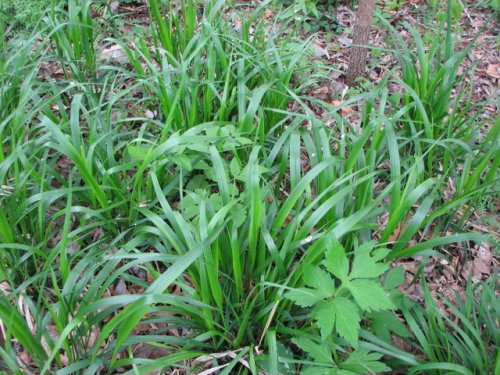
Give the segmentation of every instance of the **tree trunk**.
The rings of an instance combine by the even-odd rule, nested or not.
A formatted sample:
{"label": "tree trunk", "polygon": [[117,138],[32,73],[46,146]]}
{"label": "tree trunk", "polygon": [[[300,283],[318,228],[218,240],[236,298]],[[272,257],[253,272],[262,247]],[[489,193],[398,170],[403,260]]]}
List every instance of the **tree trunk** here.
{"label": "tree trunk", "polygon": [[355,86],[355,79],[365,75],[366,66],[369,55],[369,51],[366,47],[369,43],[369,38],[372,25],[375,4],[375,0],[360,0],[356,14],[356,18],[353,29],[354,29],[353,42],[349,55],[349,62],[346,81],[346,84],[351,87]]}

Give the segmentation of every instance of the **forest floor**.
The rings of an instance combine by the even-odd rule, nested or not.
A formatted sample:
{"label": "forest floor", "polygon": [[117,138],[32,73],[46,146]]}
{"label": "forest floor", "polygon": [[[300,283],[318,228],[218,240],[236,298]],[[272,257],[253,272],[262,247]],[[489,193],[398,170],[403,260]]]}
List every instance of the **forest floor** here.
{"label": "forest floor", "polygon": [[[52,200],[48,207],[36,205],[38,201],[30,195],[34,189],[31,188],[38,183],[38,174],[32,180],[20,178],[23,170],[20,172],[17,169],[10,174],[21,173],[7,182],[14,184],[14,181],[30,181],[26,189],[26,195],[22,197],[27,201],[21,203],[11,200],[12,208],[8,215],[13,215],[13,233],[18,227],[23,236],[30,240],[23,232],[31,233],[42,228],[38,234],[40,239],[36,246],[45,246],[54,253],[52,260],[40,257],[41,260],[33,261],[34,267],[29,263],[25,270],[20,264],[31,256],[27,256],[18,262],[15,260],[13,268],[21,269],[15,280],[12,278],[11,285],[7,281],[0,283],[0,289],[7,297],[6,300],[11,297],[11,289],[22,290],[25,277],[27,280],[36,280],[29,283],[40,283],[40,290],[45,290],[48,282],[55,283],[54,291],[51,291],[46,299],[39,303],[41,311],[30,315],[30,307],[35,311],[34,305],[39,306],[23,297],[19,299],[13,297],[9,302],[21,306],[20,309],[27,316],[27,322],[33,336],[37,330],[40,331],[40,326],[37,328],[38,320],[45,313],[47,317],[56,316],[52,311],[52,306],[62,303],[58,300],[64,293],[77,293],[79,295],[72,300],[74,312],[68,307],[68,316],[72,317],[66,321],[62,317],[58,326],[48,318],[45,319],[46,329],[53,338],[62,337],[61,331],[65,329],[65,323],[70,328],[72,325],[71,319],[86,306],[75,301],[83,295],[87,296],[89,288],[97,295],[98,301],[89,301],[90,306],[88,316],[92,315],[96,322],[94,325],[88,324],[86,333],[88,341],[80,340],[77,333],[73,342],[65,342],[65,351],[73,344],[80,349],[79,344],[86,357],[85,360],[76,363],[75,368],[79,366],[85,367],[90,352],[95,360],[100,344],[103,354],[105,349],[107,351],[102,357],[109,361],[106,366],[116,366],[111,369],[117,373],[131,371],[132,366],[144,364],[142,360],[173,356],[178,354],[167,345],[150,345],[149,343],[128,346],[132,348],[128,354],[125,350],[116,355],[123,344],[120,335],[127,337],[129,333],[139,335],[151,335],[153,338],[159,331],[173,340],[172,347],[180,348],[178,352],[182,354],[183,344],[177,344],[177,338],[180,343],[184,336],[187,337],[187,342],[192,343],[190,336],[196,329],[185,328],[180,322],[178,326],[169,322],[176,322],[176,319],[187,321],[186,326],[202,315],[206,322],[213,311],[199,307],[208,301],[213,304],[209,307],[216,311],[218,306],[222,317],[219,322],[215,317],[212,323],[214,330],[227,323],[218,334],[224,338],[213,340],[217,342],[217,347],[230,347],[231,343],[225,346],[220,343],[227,339],[230,343],[237,325],[228,316],[236,315],[241,307],[241,311],[248,307],[234,296],[258,289],[255,283],[260,281],[257,278],[246,280],[244,276],[240,276],[245,289],[235,291],[232,289],[226,294],[235,298],[233,311],[223,309],[212,300],[210,300],[211,293],[218,292],[211,290],[204,297],[206,301],[196,300],[202,293],[196,290],[198,286],[200,289],[209,285],[209,289],[218,282],[224,286],[222,280],[233,282],[236,277],[215,273],[215,276],[204,276],[208,278],[197,283],[193,281],[186,270],[188,266],[162,289],[161,293],[156,293],[161,296],[164,290],[168,288],[174,297],[179,297],[182,305],[184,299],[193,298],[189,307],[182,313],[167,310],[150,312],[161,304],[152,301],[148,307],[152,308],[137,318],[138,323],[142,318],[144,322],[133,327],[130,326],[130,331],[124,334],[127,329],[126,323],[128,318],[134,322],[136,311],[128,309],[133,303],[125,302],[117,307],[110,308],[109,316],[100,315],[104,307],[109,307],[103,303],[102,307],[100,298],[107,303],[110,300],[122,298],[127,301],[130,296],[130,301],[139,295],[147,295],[150,289],[161,282],[164,275],[168,274],[169,267],[174,268],[176,259],[174,255],[183,260],[185,255],[191,254],[191,246],[197,240],[204,237],[205,228],[193,217],[203,210],[197,204],[192,202],[191,212],[194,209],[200,211],[190,216],[186,212],[189,211],[184,205],[188,198],[178,198],[189,185],[189,181],[185,187],[180,183],[179,194],[172,188],[169,192],[172,196],[162,195],[170,186],[174,186],[169,179],[171,177],[162,167],[162,163],[172,163],[172,174],[179,173],[183,179],[183,168],[186,167],[191,172],[190,167],[201,160],[198,160],[209,155],[207,159],[201,159],[202,163],[207,165],[206,170],[202,170],[205,175],[194,184],[198,183],[200,188],[192,191],[201,191],[206,188],[208,192],[198,193],[205,198],[205,193],[211,194],[210,199],[217,195],[210,204],[217,199],[225,199],[224,193],[229,197],[229,187],[226,194],[220,186],[220,176],[225,174],[220,172],[218,175],[214,172],[229,171],[231,182],[230,187],[236,190],[245,185],[241,166],[232,163],[238,158],[238,152],[231,150],[225,154],[227,150],[221,150],[221,157],[215,147],[211,147],[208,153],[205,149],[203,156],[193,157],[194,162],[187,157],[183,158],[184,151],[187,153],[200,150],[192,145],[178,152],[181,154],[172,156],[172,160],[164,160],[159,157],[154,162],[158,162],[160,178],[165,180],[158,182],[155,170],[151,181],[148,178],[148,165],[142,169],[144,154],[154,154],[152,145],[157,137],[163,121],[170,121],[170,113],[162,115],[169,118],[160,120],[160,109],[164,110],[165,108],[156,103],[160,100],[155,97],[159,91],[155,91],[156,87],[154,85],[142,87],[143,84],[148,81],[142,77],[135,65],[130,60],[130,54],[124,49],[128,47],[130,51],[141,51],[136,54],[141,57],[136,62],[146,56],[140,54],[148,49],[153,50],[151,30],[154,21],[150,19],[150,8],[144,2],[120,2],[120,1],[109,1],[106,6],[95,5],[91,9],[95,27],[97,58],[101,72],[98,70],[95,76],[96,82],[91,82],[89,86],[97,83],[98,80],[106,75],[103,72],[116,74],[116,82],[120,82],[115,86],[111,85],[110,93],[116,91],[121,93],[117,97],[116,101],[120,100],[120,108],[117,110],[113,106],[115,102],[110,99],[108,108],[108,99],[99,98],[99,107],[88,111],[78,107],[82,103],[81,94],[75,89],[76,94],[71,92],[64,100],[59,100],[59,94],[63,98],[66,89],[70,92],[74,83],[72,80],[66,88],[68,75],[66,70],[70,64],[64,65],[58,58],[47,58],[40,63],[40,68],[37,72],[39,81],[35,83],[46,90],[48,86],[56,92],[53,101],[40,111],[41,124],[51,131],[43,130],[40,138],[50,135],[52,138],[43,145],[48,145],[54,149],[39,157],[40,165],[49,170],[46,184],[51,190],[47,194]],[[365,100],[353,100],[369,92],[376,92],[374,89],[385,84],[390,94],[403,92],[399,79],[403,75],[400,69],[400,64],[395,56],[401,47],[394,43],[399,38],[411,48],[415,47],[415,35],[411,31],[411,28],[418,30],[419,35],[422,35],[426,46],[433,44],[433,38],[439,34],[441,37],[444,31],[439,28],[445,23],[436,21],[436,12],[429,12],[428,0],[384,0],[379,2],[372,32],[370,37],[370,57],[367,76],[360,79],[357,87],[349,87],[345,85],[345,72],[348,70],[348,55],[350,50],[355,19],[355,13],[348,1],[333,6],[324,3],[317,3],[318,16],[313,14],[304,14],[300,9],[283,8],[271,4],[264,9],[262,14],[249,29],[252,36],[252,28],[262,27],[277,38],[278,44],[281,40],[291,46],[307,45],[306,50],[303,51],[307,64],[303,64],[307,70],[303,70],[302,74],[295,74],[292,79],[293,88],[300,96],[294,96],[296,99],[285,102],[285,108],[263,108],[262,113],[281,111],[288,114],[312,114],[315,120],[326,125],[326,129],[337,136],[336,115],[352,126],[353,135],[357,132],[361,134],[360,123],[366,124],[361,121]],[[488,241],[474,242],[473,240],[457,240],[457,241],[440,242],[438,245],[442,244],[447,246],[439,246],[439,252],[426,253],[425,255],[393,258],[391,268],[401,267],[404,270],[404,280],[398,288],[409,300],[423,306],[427,302],[425,288],[427,284],[435,303],[447,318],[455,319],[457,315],[453,310],[455,308],[446,301],[456,302],[458,297],[465,298],[471,282],[475,284],[494,279],[500,287],[500,280],[496,280],[496,275],[500,267],[500,203],[498,196],[500,190],[498,179],[495,179],[492,187],[489,187],[488,194],[474,206],[456,204],[458,208],[451,218],[442,219],[454,224],[442,224],[436,229],[435,224],[431,221],[426,226],[418,227],[423,222],[423,219],[417,224],[418,230],[400,248],[416,247],[421,242],[433,243],[433,240],[440,236],[452,238],[457,232],[454,231],[457,228],[466,228],[466,232],[478,233],[488,239]],[[484,126],[477,131],[488,135],[495,125],[499,105],[499,83],[500,83],[500,40],[497,33],[500,30],[500,20],[497,13],[477,5],[477,0],[462,0],[465,7],[458,12],[453,24],[453,35],[456,51],[469,50],[456,73],[460,76],[460,83],[452,91],[452,98],[459,98],[455,109],[466,108],[471,119],[477,119]],[[279,176],[270,176],[278,180],[281,177],[284,187],[282,190],[280,185],[272,189],[278,192],[274,199],[277,201],[281,199],[288,205],[287,198],[292,195],[292,187],[297,187],[297,181],[302,174],[306,176],[316,165],[312,165],[315,161],[314,156],[317,156],[309,149],[308,138],[301,139],[298,135],[294,140],[300,151],[279,150],[279,154],[289,155],[289,159],[278,163],[278,158],[271,159],[274,164],[273,168],[287,170]],[[424,204],[424,200],[415,199],[401,220],[383,241],[382,239],[390,221],[389,212],[392,214],[395,212],[388,210],[376,209],[382,214],[368,218],[375,221],[366,226],[370,229],[370,234],[374,240],[380,240],[381,243],[393,244],[405,236],[405,233],[411,232],[409,229],[418,221],[419,204]],[[240,348],[204,356],[194,350],[191,353],[188,347],[186,359],[180,359],[178,363],[194,365],[204,369],[203,374],[216,373],[218,371],[213,363],[220,359],[222,364],[220,370],[229,363],[238,362],[242,368],[250,368],[247,359],[252,357],[238,353],[243,353]],[[54,349],[54,343],[44,343],[45,347],[40,350],[40,360],[19,347],[11,351],[16,353],[18,360],[20,357],[19,367],[32,368],[32,373],[37,373],[41,369],[38,367],[45,360],[44,354],[59,355],[58,364],[61,368],[73,366],[69,350],[63,355],[63,350]],[[241,31],[246,18],[250,17],[256,9],[263,5],[259,1],[242,1],[232,5],[224,15],[224,17],[235,31]],[[106,126],[113,130],[108,131],[117,140],[113,146],[100,144],[100,139],[86,127],[94,121],[96,124],[101,120],[99,115],[93,118],[94,110],[109,114],[109,124],[101,126],[107,131]],[[447,202],[454,199],[460,201],[456,194],[459,189],[458,182],[451,178],[440,178],[438,199],[441,206],[436,207],[437,211],[447,207]],[[95,244],[107,249],[104,253],[102,264],[94,268],[92,272],[96,272],[87,281],[79,282],[80,273],[77,268],[91,269],[93,265],[84,263],[87,248],[99,251],[102,250]],[[293,255],[288,266],[298,264],[303,248],[299,246],[297,248],[286,235],[286,238],[280,238],[280,230],[272,234],[276,236],[276,240],[267,232],[260,234],[267,242],[262,248],[273,242],[290,245],[292,251],[289,252],[295,254],[295,252],[300,255]],[[257,353],[278,306],[277,302],[270,310],[264,313],[269,315],[263,316],[260,311],[255,312],[253,302],[248,309],[248,321],[257,316],[260,318],[259,324],[264,319],[264,328],[258,345],[255,346]],[[158,223],[174,222],[177,217],[185,216],[183,223],[189,223],[189,229],[180,226],[177,228],[174,223],[173,226],[177,231],[182,230],[186,244],[175,237],[178,233],[161,232],[161,226]],[[387,140],[387,150],[384,149],[383,164],[372,164],[384,172],[388,180],[392,178],[392,151],[389,146],[389,140]],[[44,221],[37,224],[25,224],[25,221],[38,210],[37,220],[45,215],[45,210],[52,226],[48,230],[52,237],[45,241]],[[86,163],[92,166],[90,170],[99,175],[99,183],[95,182],[89,190],[95,189],[101,196],[97,193],[93,197],[91,193],[88,194],[85,185],[88,184],[86,178],[91,180],[92,176],[83,174],[83,178],[79,175],[81,170],[86,171]],[[409,345],[406,341],[394,339],[394,345],[416,357],[423,358],[422,352],[416,349],[418,345]],[[281,282],[284,278],[268,281],[265,277],[275,272],[274,269],[268,272],[267,268],[277,260],[274,258],[267,259],[259,269],[265,284]],[[159,52],[156,58],[150,59],[148,68],[159,73],[162,69],[168,70],[169,65],[157,57],[162,56]],[[295,218],[298,218],[302,212],[294,217],[291,213],[288,216],[283,216],[282,222],[273,223],[271,228],[274,231],[276,225],[285,232],[288,225],[293,225]],[[219,116],[219,109],[212,108],[209,101],[205,103],[201,100],[201,108],[195,108],[194,112],[209,113],[207,117]],[[59,119],[62,124],[66,120],[68,135],[59,133],[57,126],[51,126],[49,120],[44,113],[51,113],[53,118]],[[63,142],[70,140],[78,144],[81,140],[88,141],[88,154],[84,155],[85,147],[81,145],[82,155]],[[68,280],[75,282],[75,291],[77,287],[82,286],[82,292],[64,291],[63,293],[57,289],[57,282],[61,282],[62,289],[68,285]],[[1,186],[0,197],[6,201],[17,192],[11,186]],[[233,196],[235,205],[231,209],[240,207],[242,211],[248,207],[241,208],[241,202],[247,202],[247,196],[243,194],[249,193],[243,189],[240,197],[237,193]],[[47,270],[52,268],[51,262],[57,259],[57,263],[63,264],[65,261],[67,269],[49,274]],[[312,226],[307,238],[301,239],[306,246],[320,229]],[[315,190],[316,186],[305,193],[303,201],[306,202],[320,194]],[[81,286],[93,277],[92,282],[99,279],[105,291],[103,293],[99,285],[94,288],[87,285]],[[36,275],[32,279],[29,273],[40,266],[47,275],[39,277]],[[300,310],[297,318],[294,315],[290,327],[306,320]],[[300,130],[311,128],[312,117],[299,123]],[[403,132],[398,141],[401,141],[401,153],[408,152],[404,140],[407,135]],[[8,337],[2,324],[2,316],[0,315],[0,339],[3,341]],[[110,163],[110,167],[102,167],[101,160],[94,154],[94,149],[99,149],[99,157]],[[222,165],[219,170],[214,166],[209,173],[208,163],[212,162],[212,158]],[[149,44],[143,50],[134,44],[141,38]],[[304,330],[307,334],[318,337],[318,329],[314,332],[309,325]],[[235,103],[230,103],[234,112],[241,115],[238,105],[240,104],[236,99]],[[135,259],[136,253],[133,252],[139,249],[138,252],[151,260],[140,261],[139,258]],[[9,147],[15,148],[7,143],[3,152],[7,155],[15,153]],[[204,60],[208,56],[200,55],[200,64],[197,67],[201,72],[203,69]],[[23,208],[26,207],[26,213],[19,212],[19,218],[14,217],[14,213],[18,213],[17,204]],[[384,208],[391,206],[389,196],[382,200]],[[131,253],[120,253],[118,248],[122,241],[126,244],[121,246]],[[253,223],[241,227],[235,224],[235,230],[252,228]],[[149,242],[149,237],[153,237],[161,232],[160,240]],[[251,323],[245,333],[254,338]],[[28,292],[38,298],[38,290],[34,287]],[[286,281],[277,298],[281,298],[289,280]],[[58,248],[66,246],[70,254],[75,253],[69,256]],[[456,167],[462,171],[466,170],[465,161]],[[7,236],[9,234],[6,229],[2,234],[2,224],[0,221],[0,235]],[[198,96],[193,95],[195,101],[211,91],[204,92]],[[259,301],[262,305],[269,309],[269,301]],[[378,181],[375,181],[372,187],[374,191],[379,188]],[[71,206],[72,200],[81,200],[75,204],[74,213]],[[101,269],[109,269],[108,275],[101,275]],[[106,198],[113,195],[117,202],[108,201]],[[424,172],[432,175],[435,166]],[[69,231],[73,231],[72,241],[67,238]],[[181,374],[184,371],[178,368],[172,374]],[[335,136],[330,139],[332,149],[339,146],[333,146]],[[75,187],[69,176],[75,174]],[[159,69],[158,60],[167,64]],[[169,244],[167,240],[173,238],[179,242],[173,241],[174,245]],[[349,243],[354,248],[353,243],[357,244],[358,238],[354,236],[353,243]],[[500,288],[497,288],[494,293],[500,298]],[[125,322],[122,326],[118,319],[123,316]],[[231,122],[237,116],[219,122]],[[161,130],[161,136],[170,135],[168,132]],[[411,159],[413,155],[406,155],[405,162]],[[203,12],[200,5],[198,22]],[[129,132],[134,136],[125,135],[119,133],[123,130],[123,133]],[[270,141],[266,140],[268,143],[272,143],[274,134],[271,133]],[[182,120],[190,117],[182,112]],[[352,175],[356,177],[358,172],[365,171],[361,168]],[[435,176],[429,177],[423,184],[431,181]],[[398,319],[402,320],[402,313],[396,313]],[[183,81],[175,82],[172,86],[181,85]],[[75,354],[75,361],[79,359],[80,352]],[[270,194],[267,198],[270,204],[273,199]],[[321,200],[318,198],[319,210],[322,208]],[[132,238],[129,240],[122,240],[129,234]],[[201,177],[201,174],[193,172],[194,177]],[[267,144],[271,151],[269,151],[272,156],[275,151]],[[464,203],[469,194],[472,196],[474,192],[467,192]],[[168,210],[165,207],[169,207],[171,216],[165,214]],[[283,122],[286,130],[290,122]],[[394,122],[398,127],[402,127],[401,122]],[[249,234],[242,230],[241,237]],[[431,141],[439,145],[440,139]],[[33,251],[34,260],[39,254]],[[261,88],[251,88],[257,93]],[[398,108],[391,108],[397,115]],[[411,178],[408,177],[408,186],[411,185]],[[112,219],[107,218],[103,213],[109,214]],[[130,363],[127,363],[127,355],[130,355]],[[95,92],[85,94],[98,96]],[[87,139],[95,138],[93,144]],[[187,314],[194,311],[193,318]],[[148,143],[147,136],[154,140]],[[466,217],[466,222],[462,222],[461,217]],[[136,266],[127,266],[136,261]],[[25,151],[22,149],[17,153],[20,155]],[[277,207],[270,208],[272,214]],[[109,94],[103,90],[103,97]],[[212,136],[206,130],[206,137]],[[485,164],[491,161],[485,157]],[[80,161],[82,163],[75,168],[76,163]],[[174,286],[174,280],[181,280]],[[305,206],[306,213],[311,207]],[[298,233],[302,233],[302,228],[297,229]],[[179,253],[173,254],[174,247]],[[231,220],[238,221],[240,218],[235,219],[231,216]],[[346,354],[358,353],[354,350]],[[33,102],[39,99],[34,95]],[[376,99],[377,104],[380,104],[380,98]],[[250,213],[241,219],[246,220]],[[212,83],[214,87],[221,82]],[[63,108],[63,101],[65,100],[66,108]],[[299,359],[308,358],[306,354]],[[152,374],[159,374],[159,371],[151,372]],[[227,75],[235,73],[229,70]],[[55,82],[60,86],[51,86]],[[483,173],[486,167],[478,166],[483,168],[481,171]],[[55,93],[48,93],[47,98]],[[486,154],[481,148],[479,152]],[[23,161],[28,158],[19,157]],[[220,268],[224,267],[224,259]],[[19,285],[12,284],[16,280]],[[163,304],[170,307],[169,302]],[[21,126],[25,131],[28,127]],[[178,80],[180,76],[173,75]],[[171,129],[173,135],[178,135]],[[28,135],[22,135],[28,140]],[[125,186],[126,183],[135,186]],[[77,275],[72,278],[67,275]],[[108,83],[107,81],[103,85],[104,88]],[[73,339],[68,333],[69,340]],[[64,87],[61,94],[60,87]],[[266,169],[263,162],[262,169]],[[65,185],[69,180],[69,187]],[[45,193],[42,188],[40,194]],[[189,125],[186,125],[189,134]],[[5,168],[8,171],[10,164]],[[68,208],[64,205],[69,202]],[[295,207],[296,202],[290,205]],[[359,322],[356,322],[359,331]],[[116,352],[113,346],[117,345]],[[258,106],[262,105],[257,100]],[[474,175],[472,170],[469,175]],[[140,200],[145,195],[147,198]],[[307,225],[307,220],[302,218]],[[184,254],[179,249],[185,250]],[[288,300],[289,305],[294,305]],[[100,334],[104,337],[101,341]],[[206,351],[213,350],[209,347]],[[290,358],[295,358],[292,353]],[[338,139],[342,139],[339,133]],[[114,195],[114,189],[118,192]],[[134,206],[138,202],[139,207]],[[116,204],[117,210],[112,204]],[[234,245],[231,241],[225,241]],[[22,251],[25,247],[19,247]],[[49,266],[43,262],[49,262]],[[297,343],[294,341],[291,347]],[[296,119],[301,120],[299,115]],[[249,123],[252,125],[253,118]],[[482,182],[478,177],[479,184]],[[188,231],[192,230],[195,235]],[[333,228],[338,224],[335,222]],[[209,260],[215,262],[214,258]],[[239,89],[238,85],[234,90]],[[417,282],[418,279],[424,282]],[[73,105],[77,107],[73,110]],[[373,197],[378,197],[375,193]],[[140,227],[136,230],[136,225]],[[111,231],[116,229],[116,233]],[[200,234],[195,231],[200,230]],[[354,249],[350,256],[354,254]],[[129,317],[125,313],[129,312]],[[249,104],[248,108],[253,107]],[[453,141],[459,142],[454,138]],[[220,272],[219,268],[215,271]],[[242,102],[248,99],[244,98]],[[241,122],[245,120],[238,119]],[[83,229],[77,226],[81,225]],[[215,269],[211,263],[210,266]]]}
{"label": "forest floor", "polygon": [[[333,7],[319,6],[321,17],[299,15],[283,16],[283,9],[270,6],[264,11],[264,18],[257,21],[265,23],[270,32],[281,32],[284,38],[292,36],[304,41],[310,39],[309,59],[316,61],[318,70],[328,71],[329,80],[321,79],[304,92],[306,96],[328,102],[334,107],[339,107],[339,113],[354,125],[359,118],[359,107],[343,105],[348,97],[356,94],[356,90],[345,85],[344,79],[348,66],[348,57],[355,18],[355,11],[345,3]],[[480,107],[479,118],[495,118],[498,108],[500,73],[500,40],[498,36],[500,29],[500,19],[488,9],[478,6],[475,0],[466,0],[466,6],[454,23],[454,35],[457,49],[464,49],[473,46],[458,70],[458,74],[463,75],[465,84],[472,87],[472,95],[462,100],[476,103],[489,103]],[[477,281],[485,279],[497,272],[500,266],[500,200],[491,197],[484,207],[474,209],[467,225],[477,232],[489,235],[492,241],[466,249],[450,246],[447,251],[448,260],[432,256],[425,269],[425,277],[432,291],[437,292],[454,301],[457,290],[462,294],[470,275]],[[427,0],[406,0],[401,2],[381,1],[378,5],[378,14],[393,26],[405,42],[411,43],[411,33],[404,25],[409,25],[424,34],[438,27],[438,23],[429,16]],[[368,73],[359,90],[368,90],[379,82],[397,66],[397,60],[392,50],[391,37],[387,27],[381,27],[377,17],[370,36],[371,50]],[[102,35],[111,37],[133,34],[140,27],[148,28],[150,24],[147,5],[141,4],[124,4],[114,1],[110,5],[117,25]],[[395,260],[394,266],[402,265],[406,272],[406,282],[399,288],[413,300],[422,302],[424,298],[420,284],[413,282],[422,262],[422,256]],[[242,20],[249,15],[260,4],[253,1],[242,1],[225,16],[237,30],[241,28]],[[124,51],[116,45],[112,44],[102,48],[103,59],[115,60],[126,59]],[[318,117],[326,122],[332,121],[327,112],[312,100],[307,103]],[[301,80],[314,80],[314,72],[310,71]],[[389,84],[390,90],[401,90],[396,84]],[[454,186],[450,182],[449,195],[453,195]],[[494,122],[490,121],[484,125],[491,128]],[[292,112],[299,107],[291,103]],[[436,298],[444,311],[446,307]],[[102,16],[96,9],[95,16]]]}

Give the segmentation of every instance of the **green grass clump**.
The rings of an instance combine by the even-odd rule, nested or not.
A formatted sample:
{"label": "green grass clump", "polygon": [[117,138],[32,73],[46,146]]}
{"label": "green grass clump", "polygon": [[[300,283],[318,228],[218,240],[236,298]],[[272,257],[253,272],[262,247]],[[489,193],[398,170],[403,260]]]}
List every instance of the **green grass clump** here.
{"label": "green grass clump", "polygon": [[440,296],[444,306],[448,311],[447,315],[438,307],[427,286],[424,286],[425,306],[410,304],[402,308],[403,314],[416,337],[416,345],[426,356],[426,362],[412,369],[411,373],[446,371],[451,371],[463,374],[488,373],[497,373],[500,365],[500,358],[498,354],[498,348],[500,344],[500,336],[498,332],[498,315],[500,311],[500,304],[495,293],[497,278],[493,277],[486,282],[481,282],[474,285],[470,279],[462,297],[457,290],[456,295],[457,302],[453,303]]}

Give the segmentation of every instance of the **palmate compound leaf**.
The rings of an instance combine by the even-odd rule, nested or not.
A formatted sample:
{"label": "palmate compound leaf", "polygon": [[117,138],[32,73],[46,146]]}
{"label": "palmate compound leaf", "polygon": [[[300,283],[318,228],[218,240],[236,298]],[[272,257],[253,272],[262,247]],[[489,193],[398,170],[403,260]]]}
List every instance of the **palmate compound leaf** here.
{"label": "palmate compound leaf", "polygon": [[335,299],[317,304],[313,310],[313,315],[316,320],[321,333],[322,338],[325,339],[332,333],[335,327],[336,332],[355,348],[357,348],[358,342],[358,336],[360,328],[360,319],[357,306],[347,298],[343,297],[336,297]]}
{"label": "palmate compound leaf", "polygon": [[378,281],[362,279],[359,279],[345,283],[345,285],[349,290],[360,308],[369,312],[373,311],[377,311],[385,309],[394,309],[396,308],[392,302],[389,295],[382,287]]}

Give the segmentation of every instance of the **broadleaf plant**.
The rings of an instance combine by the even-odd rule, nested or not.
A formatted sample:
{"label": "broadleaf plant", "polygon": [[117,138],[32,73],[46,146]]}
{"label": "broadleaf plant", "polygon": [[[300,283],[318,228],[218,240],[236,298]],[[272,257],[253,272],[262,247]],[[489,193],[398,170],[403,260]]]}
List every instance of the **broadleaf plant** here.
{"label": "broadleaf plant", "polygon": [[374,353],[364,349],[358,349],[350,353],[346,353],[336,360],[335,350],[332,347],[332,343],[321,342],[316,339],[305,337],[292,338],[293,343],[306,353],[314,361],[314,365],[306,365],[301,370],[301,374],[310,375],[320,374],[329,375],[352,375],[380,373],[386,372],[392,369],[379,360],[383,357],[381,353]]}
{"label": "broadleaf plant", "polygon": [[303,275],[304,287],[294,289],[286,293],[286,297],[294,302],[298,306],[311,308],[311,315],[315,321],[320,331],[322,339],[325,340],[334,332],[347,341],[352,347],[357,348],[361,320],[365,313],[375,312],[396,309],[389,295],[378,278],[389,269],[389,263],[381,261],[390,253],[388,249],[375,247],[374,241],[362,244],[354,250],[354,257],[351,263],[343,246],[337,240],[331,240],[321,265],[311,265],[304,267]]}

